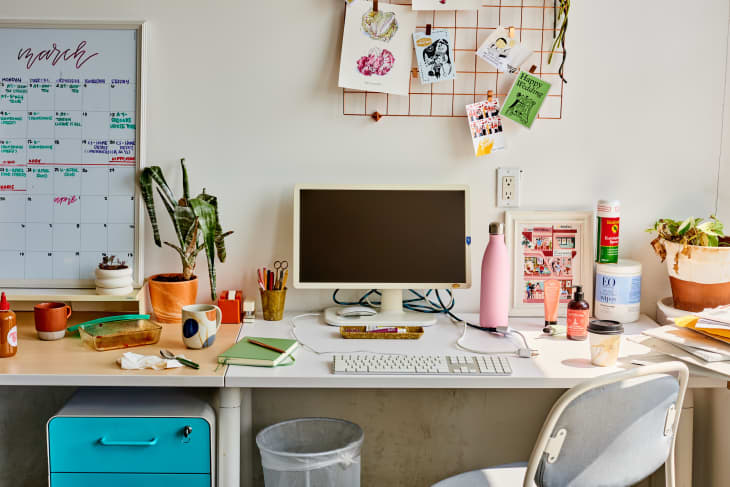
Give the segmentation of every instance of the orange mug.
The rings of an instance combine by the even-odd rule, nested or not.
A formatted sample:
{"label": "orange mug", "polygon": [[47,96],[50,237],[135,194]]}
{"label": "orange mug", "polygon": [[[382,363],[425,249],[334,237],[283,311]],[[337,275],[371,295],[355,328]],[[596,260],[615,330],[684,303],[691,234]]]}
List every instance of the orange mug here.
{"label": "orange mug", "polygon": [[67,321],[72,313],[71,307],[63,303],[55,302],[38,303],[34,307],[35,328],[41,340],[55,340],[64,338],[67,326]]}

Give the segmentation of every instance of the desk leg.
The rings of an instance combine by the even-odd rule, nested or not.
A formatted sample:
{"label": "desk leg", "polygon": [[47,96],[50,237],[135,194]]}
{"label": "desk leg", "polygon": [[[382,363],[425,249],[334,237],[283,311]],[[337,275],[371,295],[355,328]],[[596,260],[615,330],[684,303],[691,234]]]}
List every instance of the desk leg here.
{"label": "desk leg", "polygon": [[[218,393],[218,450],[217,454],[218,462],[218,487],[239,487],[241,478],[240,474],[241,466],[241,407],[242,397],[241,390],[237,388],[219,388]],[[250,412],[250,392],[247,403]]]}
{"label": "desk leg", "polygon": [[683,408],[680,418],[675,446],[675,457],[676,487],[692,487],[693,448],[693,431],[694,409],[694,401],[693,390],[688,388],[684,399]]}
{"label": "desk leg", "polygon": [[252,411],[252,389],[240,388],[240,393],[241,399],[239,440],[240,444],[240,460],[241,479],[240,487],[249,487],[253,485],[253,455],[254,441]]}

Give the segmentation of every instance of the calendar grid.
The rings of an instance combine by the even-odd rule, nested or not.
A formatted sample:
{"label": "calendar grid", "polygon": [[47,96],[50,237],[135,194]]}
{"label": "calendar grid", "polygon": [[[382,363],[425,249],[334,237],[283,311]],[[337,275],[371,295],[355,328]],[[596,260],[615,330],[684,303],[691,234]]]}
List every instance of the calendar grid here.
{"label": "calendar grid", "polygon": [[87,282],[93,280],[96,266],[104,255],[113,254],[130,263],[134,261],[135,243],[136,170],[138,157],[138,90],[136,29],[127,32],[131,52],[126,74],[102,75],[93,72],[50,75],[0,69],[0,226],[0,257],[4,264],[0,268],[0,281],[64,282]]}

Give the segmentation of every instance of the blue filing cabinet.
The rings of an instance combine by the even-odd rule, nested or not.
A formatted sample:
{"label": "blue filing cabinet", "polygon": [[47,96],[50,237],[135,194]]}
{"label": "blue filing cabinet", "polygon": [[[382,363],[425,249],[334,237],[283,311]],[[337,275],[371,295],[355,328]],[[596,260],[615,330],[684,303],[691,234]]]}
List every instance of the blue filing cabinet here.
{"label": "blue filing cabinet", "polygon": [[215,413],[206,402],[180,391],[100,388],[79,390],[69,401],[47,424],[49,487],[214,487],[215,449]]}

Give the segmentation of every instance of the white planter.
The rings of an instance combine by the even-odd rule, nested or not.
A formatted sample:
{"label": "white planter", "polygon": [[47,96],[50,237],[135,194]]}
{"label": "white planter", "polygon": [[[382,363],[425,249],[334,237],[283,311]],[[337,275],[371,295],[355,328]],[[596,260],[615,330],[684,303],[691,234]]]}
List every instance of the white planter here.
{"label": "white planter", "polygon": [[133,291],[132,280],[132,268],[109,270],[97,268],[95,270],[95,282],[97,294],[104,295],[125,295],[129,294]]}
{"label": "white planter", "polygon": [[730,304],[730,247],[713,247],[689,246],[689,256],[680,253],[684,247],[680,244],[663,240],[664,245],[667,252],[666,263],[672,289],[674,307],[681,310],[696,312],[704,309]]}

